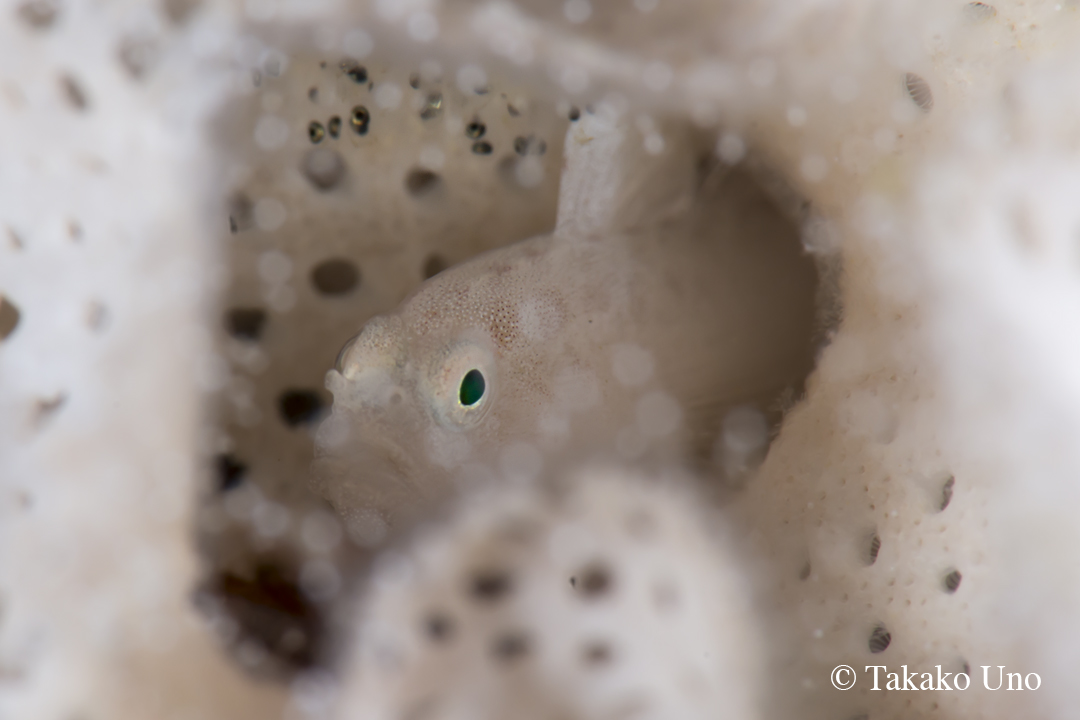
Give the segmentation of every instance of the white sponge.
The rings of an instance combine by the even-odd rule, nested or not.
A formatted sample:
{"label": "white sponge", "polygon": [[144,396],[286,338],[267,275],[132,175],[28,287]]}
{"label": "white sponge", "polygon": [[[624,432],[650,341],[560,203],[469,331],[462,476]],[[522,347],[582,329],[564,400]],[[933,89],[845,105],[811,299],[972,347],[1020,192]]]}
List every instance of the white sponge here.
{"label": "white sponge", "polygon": [[382,557],[362,609],[356,645],[337,712],[338,718],[494,718],[512,716],[520,718],[757,718],[759,678],[759,650],[747,594],[737,566],[684,491],[621,471],[595,469],[578,473],[551,487],[506,487],[466,499],[451,521],[427,528],[408,550]]}

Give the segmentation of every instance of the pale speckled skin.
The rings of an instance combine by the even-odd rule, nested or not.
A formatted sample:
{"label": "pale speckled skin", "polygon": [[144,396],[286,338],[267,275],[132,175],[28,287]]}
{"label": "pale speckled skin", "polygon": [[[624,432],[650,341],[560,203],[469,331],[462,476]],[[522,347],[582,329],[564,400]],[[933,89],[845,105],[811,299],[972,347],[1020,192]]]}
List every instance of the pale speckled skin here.
{"label": "pale speckled skin", "polygon": [[[786,388],[798,387],[812,366],[816,272],[812,261],[803,254],[796,232],[748,175],[738,170],[715,174],[696,189],[693,199],[677,217],[623,233],[572,235],[565,229],[481,256],[430,279],[394,312],[371,321],[342,354],[337,370],[327,373],[327,386],[335,395],[333,415],[319,431],[317,469],[320,492],[347,516],[374,512],[393,525],[407,510],[443,496],[458,483],[499,471],[503,476],[536,472],[536,464],[607,455],[688,460],[711,447],[723,408],[745,401],[771,401]],[[683,411],[674,432],[641,433],[638,400],[658,390],[678,402]],[[656,369],[646,381],[628,387],[613,372],[613,349],[626,343],[649,351]],[[485,397],[472,411],[453,404],[462,375],[473,367],[483,368],[487,381]],[[699,172],[689,159],[684,172]]]}

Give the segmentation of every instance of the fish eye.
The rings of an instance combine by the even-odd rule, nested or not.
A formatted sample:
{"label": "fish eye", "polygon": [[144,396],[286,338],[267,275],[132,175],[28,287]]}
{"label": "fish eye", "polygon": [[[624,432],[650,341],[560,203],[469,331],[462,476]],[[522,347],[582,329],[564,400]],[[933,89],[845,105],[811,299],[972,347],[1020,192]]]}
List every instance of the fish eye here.
{"label": "fish eye", "polygon": [[493,354],[484,343],[462,338],[434,353],[420,385],[421,396],[425,398],[435,420],[446,429],[464,430],[474,427],[483,420],[492,407],[498,385],[497,370]]}
{"label": "fish eye", "polygon": [[486,382],[483,373],[479,370],[474,368],[468,371],[464,376],[461,381],[459,389],[459,400],[462,405],[468,407],[473,406],[483,398],[486,388]]}

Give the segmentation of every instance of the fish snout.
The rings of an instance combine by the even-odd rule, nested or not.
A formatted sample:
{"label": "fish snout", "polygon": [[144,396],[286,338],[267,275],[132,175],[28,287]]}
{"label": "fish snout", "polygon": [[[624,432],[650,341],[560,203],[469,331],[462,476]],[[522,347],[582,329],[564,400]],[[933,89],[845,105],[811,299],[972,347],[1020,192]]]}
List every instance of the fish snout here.
{"label": "fish snout", "polygon": [[338,355],[335,364],[335,370],[348,380],[352,380],[367,369],[374,368],[381,368],[388,371],[400,366],[405,359],[406,351],[401,339],[401,320],[395,316],[379,316],[368,321],[358,334],[349,339],[343,346]]}

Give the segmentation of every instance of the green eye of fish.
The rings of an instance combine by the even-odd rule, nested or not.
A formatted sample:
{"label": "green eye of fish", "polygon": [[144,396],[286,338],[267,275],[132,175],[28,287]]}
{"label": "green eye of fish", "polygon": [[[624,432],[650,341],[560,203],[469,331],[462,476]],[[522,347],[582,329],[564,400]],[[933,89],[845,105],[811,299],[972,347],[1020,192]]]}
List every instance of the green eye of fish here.
{"label": "green eye of fish", "polygon": [[486,382],[482,373],[476,369],[471,369],[464,376],[461,382],[459,390],[459,399],[462,405],[467,407],[472,406],[481,400],[485,392],[486,386]]}
{"label": "green eye of fish", "polygon": [[419,373],[417,388],[420,397],[431,413],[432,418],[448,430],[461,431],[473,428],[483,421],[498,394],[498,371],[492,353],[485,346],[463,336],[429,353],[431,364]]}

